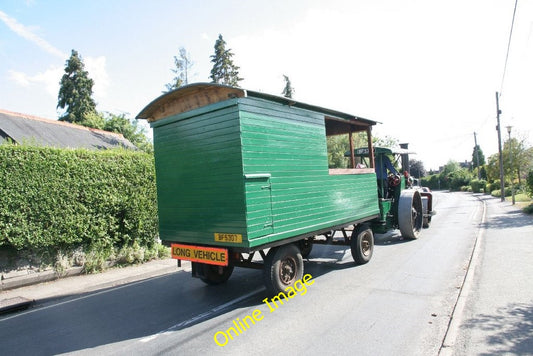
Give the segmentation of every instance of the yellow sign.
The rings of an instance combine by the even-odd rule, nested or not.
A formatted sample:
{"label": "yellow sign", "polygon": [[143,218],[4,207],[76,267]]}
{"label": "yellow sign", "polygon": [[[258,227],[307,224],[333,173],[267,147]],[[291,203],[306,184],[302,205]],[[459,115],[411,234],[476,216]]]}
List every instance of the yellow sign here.
{"label": "yellow sign", "polygon": [[214,240],[218,242],[241,243],[242,243],[242,236],[241,234],[221,233],[215,233],[214,236]]}
{"label": "yellow sign", "polygon": [[172,258],[183,260],[186,260],[194,262],[199,262],[213,265],[228,266],[228,253],[227,249],[196,246],[177,244],[171,244],[171,250]]}

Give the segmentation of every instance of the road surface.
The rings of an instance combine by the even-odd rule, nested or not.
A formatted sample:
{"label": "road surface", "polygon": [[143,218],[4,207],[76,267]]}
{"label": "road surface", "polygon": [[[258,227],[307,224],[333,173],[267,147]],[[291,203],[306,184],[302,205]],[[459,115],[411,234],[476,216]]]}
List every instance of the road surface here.
{"label": "road surface", "polygon": [[[1,353],[7,355],[45,355],[65,353],[80,354],[175,354],[179,355],[244,354],[272,355],[277,354],[394,355],[437,355],[444,341],[482,223],[483,204],[480,199],[470,194],[437,192],[434,209],[438,211],[429,229],[425,229],[418,240],[403,240],[398,233],[376,236],[376,246],[372,260],[364,266],[355,266],[348,247],[315,245],[305,268],[305,273],[310,274],[314,283],[273,310],[264,301],[267,296],[262,283],[261,271],[237,268],[226,285],[214,287],[207,286],[184,271],[83,295],[73,295],[59,299],[44,300],[30,310],[0,317]],[[240,333],[226,340],[227,330],[255,312],[258,318]],[[219,347],[214,338],[216,333],[218,338]]]}

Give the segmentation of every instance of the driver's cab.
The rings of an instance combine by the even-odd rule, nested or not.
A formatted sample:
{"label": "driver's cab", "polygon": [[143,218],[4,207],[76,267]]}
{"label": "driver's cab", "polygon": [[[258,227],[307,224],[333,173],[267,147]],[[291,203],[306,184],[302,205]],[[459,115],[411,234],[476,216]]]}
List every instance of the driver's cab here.
{"label": "driver's cab", "polygon": [[[394,199],[397,192],[412,184],[412,182],[406,170],[404,170],[405,174],[401,174],[403,164],[402,155],[408,155],[407,149],[393,149],[382,147],[374,147],[375,171],[377,179],[378,189],[378,195],[380,199]],[[369,164],[370,155],[367,147],[355,149],[355,156],[359,158],[363,164]]]}

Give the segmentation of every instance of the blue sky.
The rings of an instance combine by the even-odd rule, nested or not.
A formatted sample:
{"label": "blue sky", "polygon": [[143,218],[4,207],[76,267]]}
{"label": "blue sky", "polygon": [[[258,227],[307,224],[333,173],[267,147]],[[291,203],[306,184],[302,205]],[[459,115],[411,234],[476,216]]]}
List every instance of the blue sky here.
{"label": "blue sky", "polygon": [[502,78],[514,0],[328,0],[211,1],[57,0],[1,0],[0,5],[0,108],[53,119],[57,118],[57,93],[65,62],[73,48],[81,54],[91,77],[95,80],[94,95],[99,110],[135,116],[145,105],[158,96],[172,78],[173,56],[177,55],[179,47],[185,47],[194,61],[192,81],[209,81],[210,58],[217,35],[221,33],[234,54],[234,62],[241,67],[242,87],[279,95],[283,88],[283,74],[288,74],[295,88],[295,100],[346,112],[382,122],[375,130],[376,135],[394,137],[409,144],[428,168],[436,168],[451,159],[463,161],[471,158],[474,131],[478,132],[478,141],[487,156],[497,151],[495,92],[501,91],[502,126],[513,125],[513,132],[531,141],[533,114],[533,1],[519,0],[506,76],[502,88]]}

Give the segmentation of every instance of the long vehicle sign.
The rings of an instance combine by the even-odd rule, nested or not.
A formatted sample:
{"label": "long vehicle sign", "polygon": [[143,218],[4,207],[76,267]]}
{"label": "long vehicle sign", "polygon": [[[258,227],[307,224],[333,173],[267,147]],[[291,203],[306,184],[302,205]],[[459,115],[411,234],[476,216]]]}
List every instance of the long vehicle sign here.
{"label": "long vehicle sign", "polygon": [[204,247],[178,244],[171,244],[171,250],[172,258],[215,265],[226,266],[228,265],[228,250],[221,248]]}

